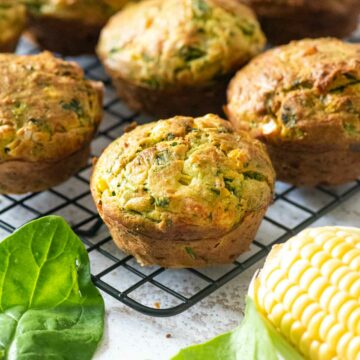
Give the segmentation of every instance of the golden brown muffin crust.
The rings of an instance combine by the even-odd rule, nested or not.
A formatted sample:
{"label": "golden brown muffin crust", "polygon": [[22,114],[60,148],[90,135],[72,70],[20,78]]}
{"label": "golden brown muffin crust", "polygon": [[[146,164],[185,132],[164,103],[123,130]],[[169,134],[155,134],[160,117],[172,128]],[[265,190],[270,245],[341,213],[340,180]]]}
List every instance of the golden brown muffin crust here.
{"label": "golden brown muffin crust", "polygon": [[0,194],[19,194],[42,191],[65,181],[80,169],[86,166],[90,151],[90,144],[85,144],[83,148],[66,157],[50,161],[32,162],[20,160],[11,160],[0,163]]}
{"label": "golden brown muffin crust", "polygon": [[96,164],[91,183],[92,194],[101,214],[106,216],[110,222],[120,224],[128,230],[142,236],[166,240],[192,240],[214,238],[225,235],[233,231],[249,213],[257,212],[262,213],[271,200],[274,180],[274,173],[268,157],[262,145],[245,133],[236,134],[230,124],[214,115],[208,115],[201,118],[178,117],[141,126],[119,138],[107,148]]}
{"label": "golden brown muffin crust", "polygon": [[339,40],[330,38],[321,39],[293,42],[288,45],[271,50],[254,59],[251,63],[238,73],[231,83],[228,93],[227,113],[234,125],[238,128],[250,130],[254,136],[273,144],[306,145],[308,150],[313,151],[348,147],[360,142],[360,45],[345,43]]}
{"label": "golden brown muffin crust", "polygon": [[128,7],[113,17],[103,31],[98,46],[98,53],[105,66],[112,76],[123,78],[139,86],[154,89],[188,86],[194,86],[208,84],[220,77],[235,71],[263,48],[265,40],[253,12],[248,8],[234,0],[148,0]]}
{"label": "golden brown muffin crust", "polygon": [[48,52],[32,56],[0,55],[0,162],[12,160],[18,160],[34,162],[47,161],[53,161],[64,158],[81,149],[90,142],[101,119],[102,113],[102,85],[85,79],[82,70],[77,64],[63,61],[54,57]]}
{"label": "golden brown muffin crust", "polygon": [[116,219],[103,214],[103,217],[110,230],[113,239],[120,248],[127,253],[133,254],[141,265],[159,265],[164,267],[177,268],[181,268],[202,267],[217,264],[227,264],[233,262],[242,253],[248,250],[250,245],[254,238],[267,209],[267,204],[255,212],[247,213],[240,224],[232,231],[220,237],[208,238],[191,240],[177,239],[159,239],[152,236],[148,236],[130,231],[125,227]]}

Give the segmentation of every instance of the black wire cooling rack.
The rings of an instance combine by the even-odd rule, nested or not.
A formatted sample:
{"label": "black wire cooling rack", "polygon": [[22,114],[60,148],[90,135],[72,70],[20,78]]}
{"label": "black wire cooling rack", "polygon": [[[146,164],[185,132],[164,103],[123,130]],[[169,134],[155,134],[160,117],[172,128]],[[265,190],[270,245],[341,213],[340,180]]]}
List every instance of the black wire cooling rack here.
{"label": "black wire cooling rack", "polygon": [[[88,250],[91,263],[93,281],[102,290],[125,304],[142,313],[154,316],[171,316],[181,313],[222,286],[267,255],[273,244],[285,241],[336,207],[344,201],[360,191],[360,181],[334,188],[299,189],[282,183],[277,183],[275,201],[269,210],[249,251],[238,258],[233,264],[202,269],[191,269],[173,270],[156,267],[140,267],[132,256],[128,256],[117,249],[97,213],[89,191],[89,178],[92,168],[90,164],[65,183],[41,193],[35,193],[18,196],[0,196],[0,238],[4,237],[26,222],[41,216],[52,214],[63,216],[80,236]],[[92,155],[97,157],[108,144],[123,133],[125,127],[134,121],[140,123],[147,122],[149,118],[131,111],[119,100],[111,87],[110,82],[97,59],[93,57],[70,58],[78,62],[85,70],[87,77],[105,82],[106,88],[104,105],[105,117],[98,135],[93,144]],[[32,44],[22,40],[18,53],[34,53],[38,51]]]}

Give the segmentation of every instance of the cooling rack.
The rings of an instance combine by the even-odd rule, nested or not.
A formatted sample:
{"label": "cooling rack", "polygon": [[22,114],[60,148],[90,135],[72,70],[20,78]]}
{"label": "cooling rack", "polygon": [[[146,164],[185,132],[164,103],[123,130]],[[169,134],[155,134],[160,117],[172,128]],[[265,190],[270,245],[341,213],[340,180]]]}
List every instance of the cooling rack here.
{"label": "cooling rack", "polygon": [[[18,196],[0,196],[0,238],[4,237],[26,222],[41,216],[52,214],[63,216],[82,239],[88,251],[91,263],[93,282],[103,291],[136,310],[145,314],[155,316],[171,316],[181,313],[222,286],[267,255],[273,244],[285,241],[360,191],[360,181],[334,188],[318,187],[314,189],[301,189],[281,183],[276,183],[276,196],[273,204],[270,208],[249,251],[241,256],[233,263],[229,265],[199,269],[191,269],[173,270],[156,267],[140,267],[133,258],[117,249],[97,213],[89,191],[89,178],[91,171],[90,161],[87,166],[65,183],[41,193],[34,193]],[[92,156],[98,156],[109,143],[122,134],[124,130],[131,122],[143,123],[152,119],[128,109],[117,97],[101,65],[95,57],[67,58],[76,61],[83,67],[88,78],[103,81],[106,86],[104,103],[105,117],[92,147]],[[22,38],[18,51],[23,54],[39,52],[33,45]]]}

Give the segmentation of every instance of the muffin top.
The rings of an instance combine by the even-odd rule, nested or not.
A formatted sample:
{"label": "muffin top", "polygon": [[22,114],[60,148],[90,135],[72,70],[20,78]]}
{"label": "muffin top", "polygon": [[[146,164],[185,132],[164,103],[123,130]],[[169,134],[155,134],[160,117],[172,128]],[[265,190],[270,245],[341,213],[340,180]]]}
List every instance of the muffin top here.
{"label": "muffin top", "polygon": [[52,160],[62,158],[82,148],[92,137],[101,119],[102,108],[101,104],[102,84],[85,80],[82,70],[77,64],[63,61],[46,52],[38,55],[28,56],[21,56],[9,54],[0,54],[0,161],[15,160],[33,161]]}
{"label": "muffin top", "polygon": [[230,231],[239,224],[246,214],[266,207],[271,199],[274,179],[274,173],[266,151],[261,143],[253,139],[245,132],[235,133],[230,123],[214,115],[208,115],[200,118],[177,117],[140,126],[116,140],[107,148],[96,164],[92,181],[92,193],[101,211],[105,212],[126,227],[148,236],[166,239],[167,235],[174,239],[200,239],[220,236]]}
{"label": "muffin top", "polygon": [[11,40],[18,37],[24,29],[26,20],[26,12],[24,6],[19,4],[15,4],[10,0],[0,0],[0,44]]}
{"label": "muffin top", "polygon": [[87,23],[105,23],[110,16],[120,9],[127,3],[132,0],[20,0],[26,4],[29,10],[33,15],[37,15],[68,19],[78,19]]}
{"label": "muffin top", "polygon": [[250,130],[254,136],[259,137],[269,142],[289,141],[306,143],[318,146],[334,146],[360,142],[360,46],[346,43],[336,39],[328,38],[297,41],[281,47],[273,49],[257,57],[234,77],[229,87],[227,112],[235,127]]}
{"label": "muffin top", "polygon": [[109,71],[135,84],[156,89],[175,85],[184,86],[210,83],[220,77],[236,70],[262,49],[266,41],[252,10],[234,0],[148,0],[140,3],[131,5],[113,17],[103,30],[98,47],[98,53]]}

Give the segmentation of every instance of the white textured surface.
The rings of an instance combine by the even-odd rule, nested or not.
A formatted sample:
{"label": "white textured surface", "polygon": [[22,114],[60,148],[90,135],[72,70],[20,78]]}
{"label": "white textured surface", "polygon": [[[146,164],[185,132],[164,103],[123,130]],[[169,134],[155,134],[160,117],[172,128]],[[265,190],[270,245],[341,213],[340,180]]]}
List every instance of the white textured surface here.
{"label": "white textured surface", "polygon": [[[205,341],[220,333],[231,329],[238,325],[242,318],[244,307],[244,299],[248,285],[256,269],[262,266],[261,261],[216,292],[184,313],[171,318],[154,318],[142,315],[105,295],[107,317],[106,318],[106,332],[105,337],[95,358],[97,360],[112,360],[116,359],[137,360],[167,360],[181,348],[191,344]],[[311,226],[335,225],[360,226],[360,194],[354,197]],[[171,338],[167,338],[166,334],[171,334]]]}

